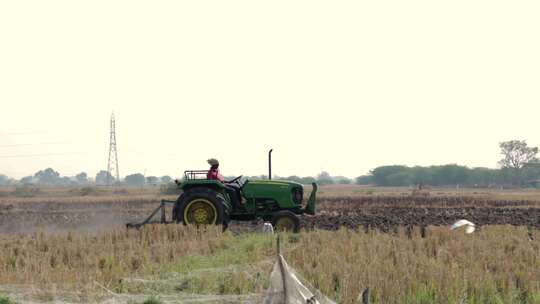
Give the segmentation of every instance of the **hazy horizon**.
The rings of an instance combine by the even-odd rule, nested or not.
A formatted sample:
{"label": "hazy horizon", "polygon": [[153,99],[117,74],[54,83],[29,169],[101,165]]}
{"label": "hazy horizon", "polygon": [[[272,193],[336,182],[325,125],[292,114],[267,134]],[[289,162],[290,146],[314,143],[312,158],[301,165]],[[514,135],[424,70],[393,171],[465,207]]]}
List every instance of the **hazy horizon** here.
{"label": "hazy horizon", "polygon": [[540,95],[540,42],[538,38],[540,3],[533,1],[457,1],[442,3],[429,1],[361,3],[357,2],[285,1],[262,3],[248,1],[172,2],[95,1],[90,3],[62,1],[0,2],[0,102],[0,174],[20,178],[50,166],[67,177],[85,170],[91,177],[107,167],[110,114],[115,111],[120,175],[143,173],[147,175],[179,177],[184,170],[206,168],[208,157],[219,158],[224,175],[258,175],[267,173],[267,150],[274,148],[273,173],[282,176],[315,176],[322,171],[354,178],[378,166],[395,164],[428,166],[454,163],[471,167],[497,167],[500,142],[513,139],[526,140],[530,146],[540,146],[540,135],[536,134]]}

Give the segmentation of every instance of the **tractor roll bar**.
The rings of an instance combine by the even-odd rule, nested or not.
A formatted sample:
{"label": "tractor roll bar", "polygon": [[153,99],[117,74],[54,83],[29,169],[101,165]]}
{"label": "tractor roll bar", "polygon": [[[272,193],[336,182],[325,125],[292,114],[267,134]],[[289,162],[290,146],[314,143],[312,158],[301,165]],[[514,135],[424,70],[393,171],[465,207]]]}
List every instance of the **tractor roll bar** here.
{"label": "tractor roll bar", "polygon": [[203,179],[207,179],[208,170],[187,170],[185,171],[184,172],[184,176],[186,180]]}

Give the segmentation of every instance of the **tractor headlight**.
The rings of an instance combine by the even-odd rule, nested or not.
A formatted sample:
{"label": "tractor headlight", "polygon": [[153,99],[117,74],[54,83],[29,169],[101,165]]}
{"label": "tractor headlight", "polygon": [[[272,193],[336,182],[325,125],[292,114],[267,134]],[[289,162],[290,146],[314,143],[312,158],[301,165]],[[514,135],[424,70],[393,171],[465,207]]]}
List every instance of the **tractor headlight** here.
{"label": "tractor headlight", "polygon": [[295,203],[299,205],[302,203],[303,197],[303,189],[301,188],[293,188],[292,191],[292,198],[294,202]]}

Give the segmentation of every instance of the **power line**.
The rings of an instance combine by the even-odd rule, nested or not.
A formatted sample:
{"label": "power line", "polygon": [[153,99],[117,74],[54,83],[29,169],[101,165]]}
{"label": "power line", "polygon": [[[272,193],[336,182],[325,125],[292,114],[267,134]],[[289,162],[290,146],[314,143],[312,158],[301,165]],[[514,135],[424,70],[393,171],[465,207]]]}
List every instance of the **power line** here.
{"label": "power line", "polygon": [[53,145],[66,144],[70,144],[66,142],[47,142],[45,143],[32,143],[16,144],[0,145],[0,147],[11,147],[28,146],[45,145]]}
{"label": "power line", "polygon": [[0,136],[5,135],[23,135],[32,134],[47,133],[47,131],[28,131],[24,132],[0,132]]}
{"label": "power line", "polygon": [[81,154],[85,154],[81,152],[73,152],[71,153],[51,153],[37,154],[33,154],[15,155],[0,155],[0,158],[11,158],[28,157],[32,157],[51,156],[66,155]]}

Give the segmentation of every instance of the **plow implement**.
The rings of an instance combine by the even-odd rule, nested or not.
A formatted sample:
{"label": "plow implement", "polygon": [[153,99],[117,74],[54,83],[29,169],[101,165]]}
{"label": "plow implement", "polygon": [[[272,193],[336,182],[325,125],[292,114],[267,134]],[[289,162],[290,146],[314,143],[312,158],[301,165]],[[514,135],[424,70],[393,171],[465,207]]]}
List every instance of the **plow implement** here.
{"label": "plow implement", "polygon": [[[162,199],[159,206],[143,221],[141,222],[137,222],[127,223],[126,226],[128,228],[133,228],[138,229],[143,226],[147,224],[168,224],[173,223],[175,222],[171,219],[172,220],[167,220],[166,211],[166,206],[169,205],[173,205],[177,202],[175,201],[174,201]],[[159,221],[152,221],[152,219],[159,213]]]}

